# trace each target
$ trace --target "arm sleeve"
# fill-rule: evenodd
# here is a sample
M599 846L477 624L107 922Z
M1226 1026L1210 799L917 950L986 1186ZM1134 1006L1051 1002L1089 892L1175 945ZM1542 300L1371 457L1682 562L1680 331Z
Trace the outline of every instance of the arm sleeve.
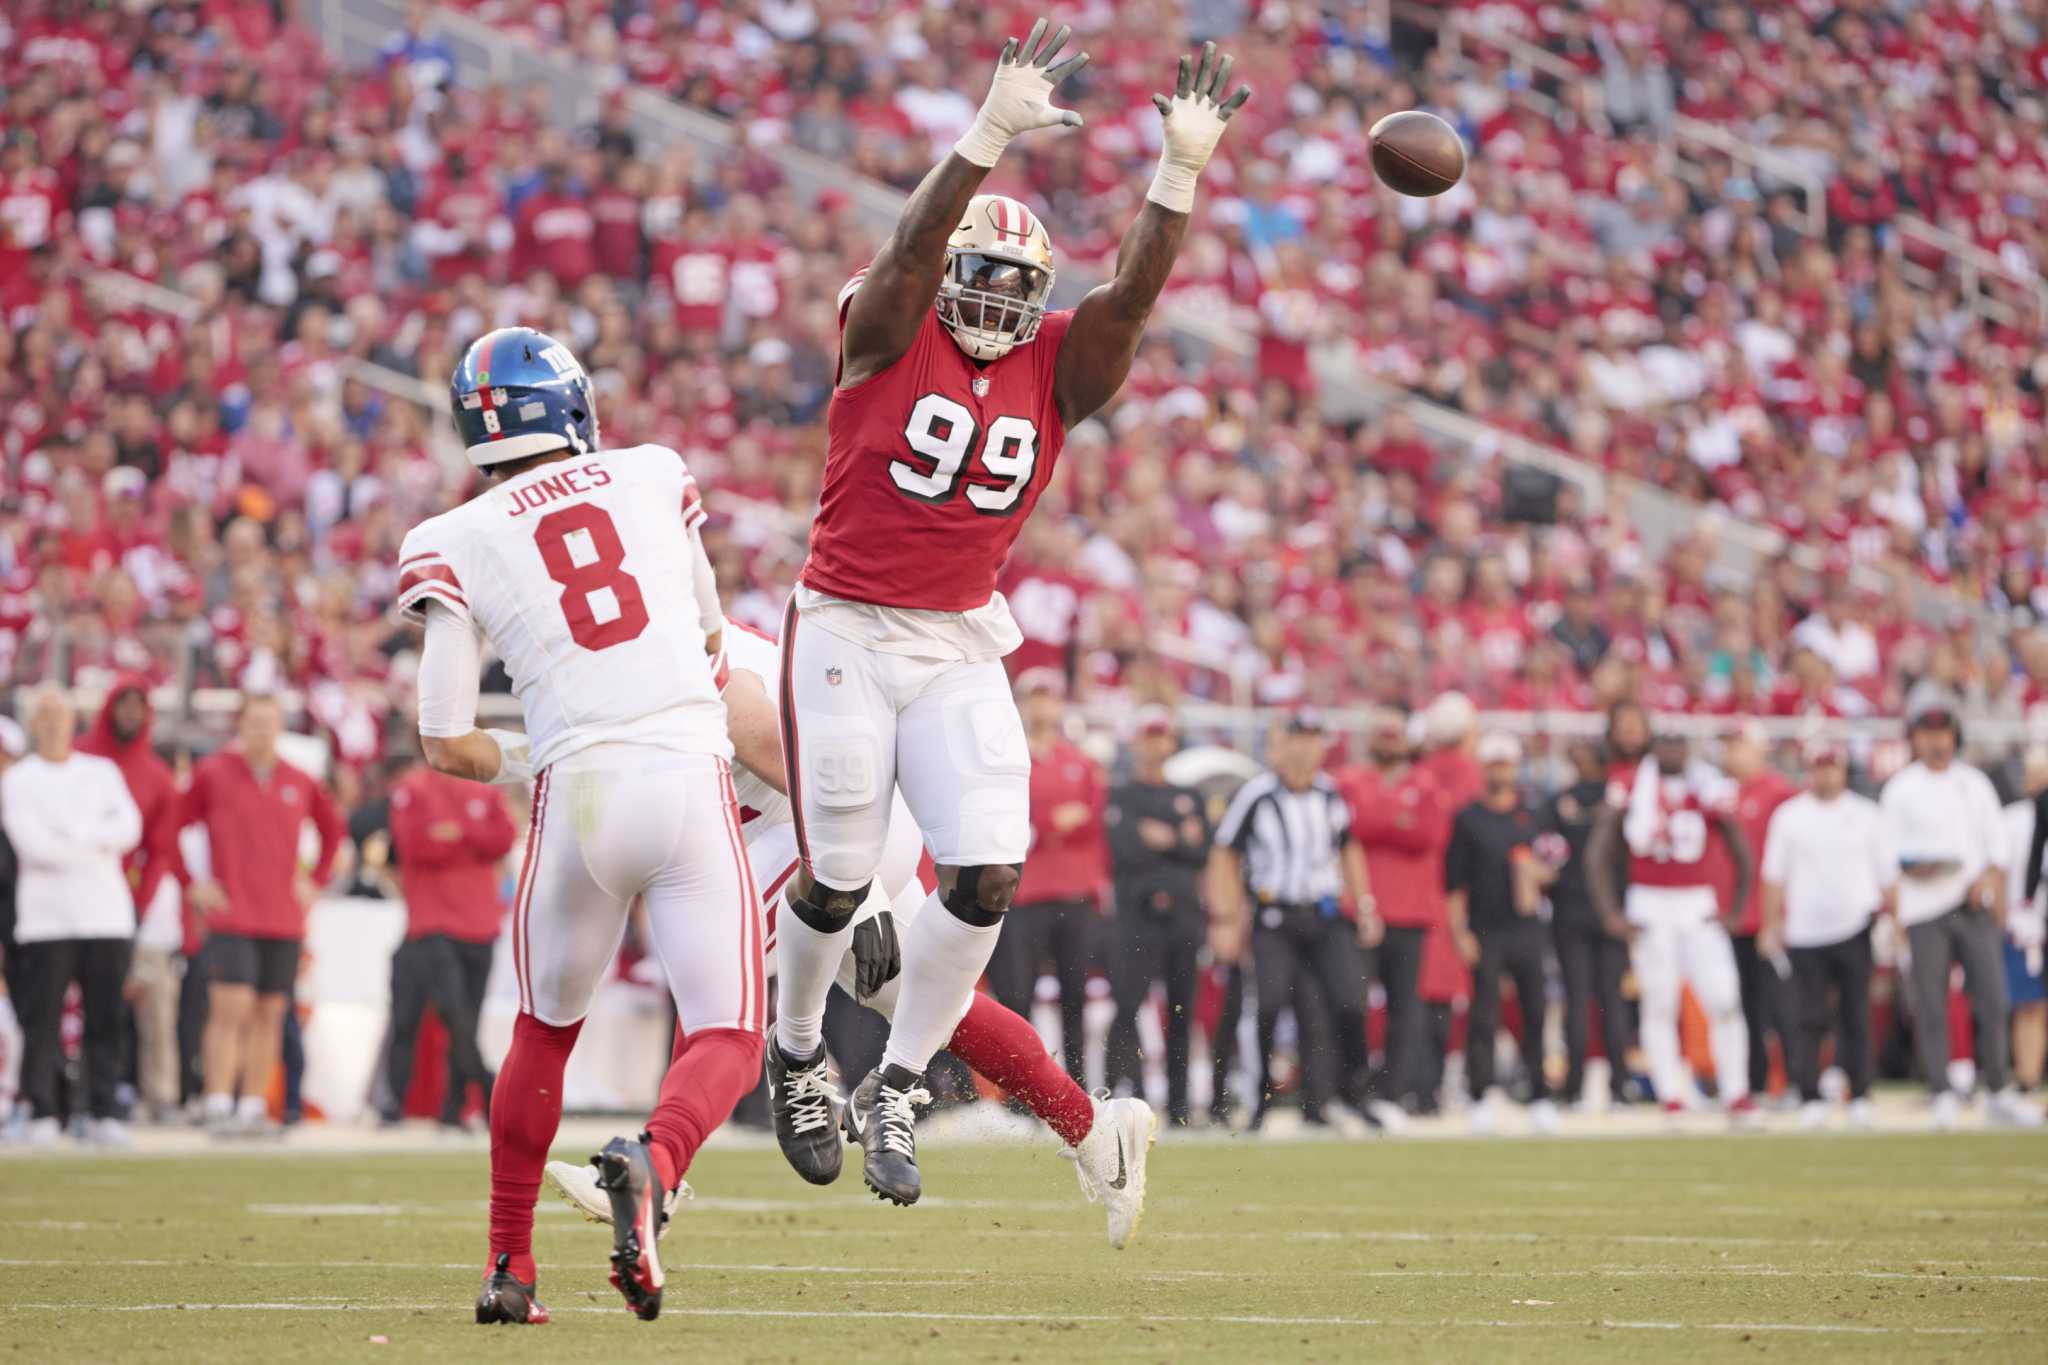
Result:
M104 805L100 813L100 827L97 833L102 849L123 857L141 843L143 828L141 813L119 768L106 760L106 769L102 775L106 791Z
M433 611L421 605L426 625L425 643L418 673L418 729L422 735L450 739L474 731L480 686L481 653L477 637L466 611L457 612L436 596Z
M516 839L517 829L503 793L493 788L486 791L482 798L483 806L481 813L468 821L472 852L477 856L495 861L509 852Z
M311 814L320 838L320 850L318 862L312 874L313 883L323 887L331 879L338 854L347 837L347 825L334 798L324 785L316 781L311 783Z

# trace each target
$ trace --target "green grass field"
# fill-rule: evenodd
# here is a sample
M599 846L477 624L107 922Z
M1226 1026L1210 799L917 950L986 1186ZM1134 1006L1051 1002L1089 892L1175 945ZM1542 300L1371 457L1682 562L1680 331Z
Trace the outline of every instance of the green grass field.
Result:
M49 1157L0 1161L0 1361L546 1360L877 1361L1516 1359L2048 1359L2048 1145L2037 1135L1336 1143L1186 1142L1155 1148L1148 1216L1139 1242L1118 1254L1051 1145L930 1146L925 1155L927 1201L908 1212L876 1205L851 1173L830 1191L800 1185L772 1150L713 1148L691 1173L700 1195L664 1244L672 1271L663 1318L651 1326L630 1319L603 1278L608 1235L544 1196L536 1246L555 1323L539 1330L481 1329L468 1321L483 1247L484 1154Z

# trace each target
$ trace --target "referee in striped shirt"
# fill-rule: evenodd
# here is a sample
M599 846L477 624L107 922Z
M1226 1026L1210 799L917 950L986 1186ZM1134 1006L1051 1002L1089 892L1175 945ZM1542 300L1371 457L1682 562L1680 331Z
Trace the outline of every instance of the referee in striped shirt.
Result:
M1210 869L1212 941L1220 960L1236 961L1249 941L1253 960L1261 1066L1260 1098L1252 1126L1258 1128L1273 1100L1273 1052L1278 1019L1292 1006L1302 1044L1302 1114L1307 1123L1327 1123L1322 1110L1332 1093L1364 1115L1368 1059L1365 1041L1365 950L1379 943L1383 931L1369 888L1363 852L1353 838L1351 808L1323 767L1329 739L1319 714L1304 707L1291 713L1269 742L1271 769L1252 778L1236 793L1218 829Z

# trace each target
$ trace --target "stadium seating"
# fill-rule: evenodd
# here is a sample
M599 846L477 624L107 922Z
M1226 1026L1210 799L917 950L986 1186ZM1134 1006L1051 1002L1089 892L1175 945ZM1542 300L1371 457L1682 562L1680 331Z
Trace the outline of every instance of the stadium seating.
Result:
M1230 39L1256 97L1213 168L1169 306L1217 317L1257 339L1250 359L1201 358L1150 342L1124 400L1079 432L1007 575L1032 662L1068 663L1093 695L1338 702L1459 687L1491 707L1587 710L1624 695L1711 714L1886 714L1926 675L2011 718L2048 698L2048 637L1980 632L1968 605L2025 628L2048 602L2040 325L1975 312L1953 276L1887 237L1887 217L1908 204L2012 264L2042 261L2039 97L2011 97L2042 65L2038 40L1961 6L1931 5L1898 29L1784 8L1748 36L1691 32L1685 6L1467 5L1472 23L1511 29L1584 72L1530 89L1500 49L1376 34L1307 6L1270 6ZM608 439L675 444L718 492L718 566L742 618L771 623L800 560L834 358L833 294L874 243L843 195L802 206L753 149L718 163L637 143L616 100L592 128L549 126L532 92L464 86L428 21L396 37L375 67L337 69L310 31L245 0L135 14L32 0L0 28L0 225L0 362L25 379L0 415L0 659L22 680L140 666L169 681L300 688L346 758L368 759L405 691L404 638L384 620L399 535L462 490L467 472L431 454L440 415L365 381L364 361L437 390L469 335L517 319L567 337L600 379ZM956 88L998 48L1017 6L931 8L872 29L805 3L626 8L487 0L475 16L739 124L743 150L791 143L893 187L908 187L973 112ZM1713 522L1652 559L1623 518L1578 516L1570 493L1511 496L1504 464L1455 458L1397 418L1356 430L1324 424L1311 400L1313 365L1331 359L1492 424L1778 528L1828 557L1821 583L1787 565L1737 584L1712 574ZM1153 158L1162 35L1149 8L1090 9L1084 134L1021 140L999 181L1046 206L1064 268L1081 274L1111 256ZM1400 201L1369 183L1360 131L1378 112L1419 103L1453 116L1477 152L1467 184L1436 201ZM1741 162L1675 161L1658 134L1679 113L1802 157L1826 185L1826 232L1806 236L1785 193L1746 181ZM1823 106L1803 80L1817 44L1853 54L1896 86L1895 102ZM1927 621L1915 587L1930 576L1955 594L1955 620ZM1675 62L1670 88L1630 79L1646 50Z

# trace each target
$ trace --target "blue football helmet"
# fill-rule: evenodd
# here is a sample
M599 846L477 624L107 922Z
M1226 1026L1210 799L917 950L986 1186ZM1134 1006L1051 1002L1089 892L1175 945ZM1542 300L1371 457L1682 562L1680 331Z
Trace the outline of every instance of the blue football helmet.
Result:
M473 342L452 374L451 411L471 463L480 469L565 448L583 452L597 449L600 434L590 379L569 349L535 328L517 327L496 329Z

